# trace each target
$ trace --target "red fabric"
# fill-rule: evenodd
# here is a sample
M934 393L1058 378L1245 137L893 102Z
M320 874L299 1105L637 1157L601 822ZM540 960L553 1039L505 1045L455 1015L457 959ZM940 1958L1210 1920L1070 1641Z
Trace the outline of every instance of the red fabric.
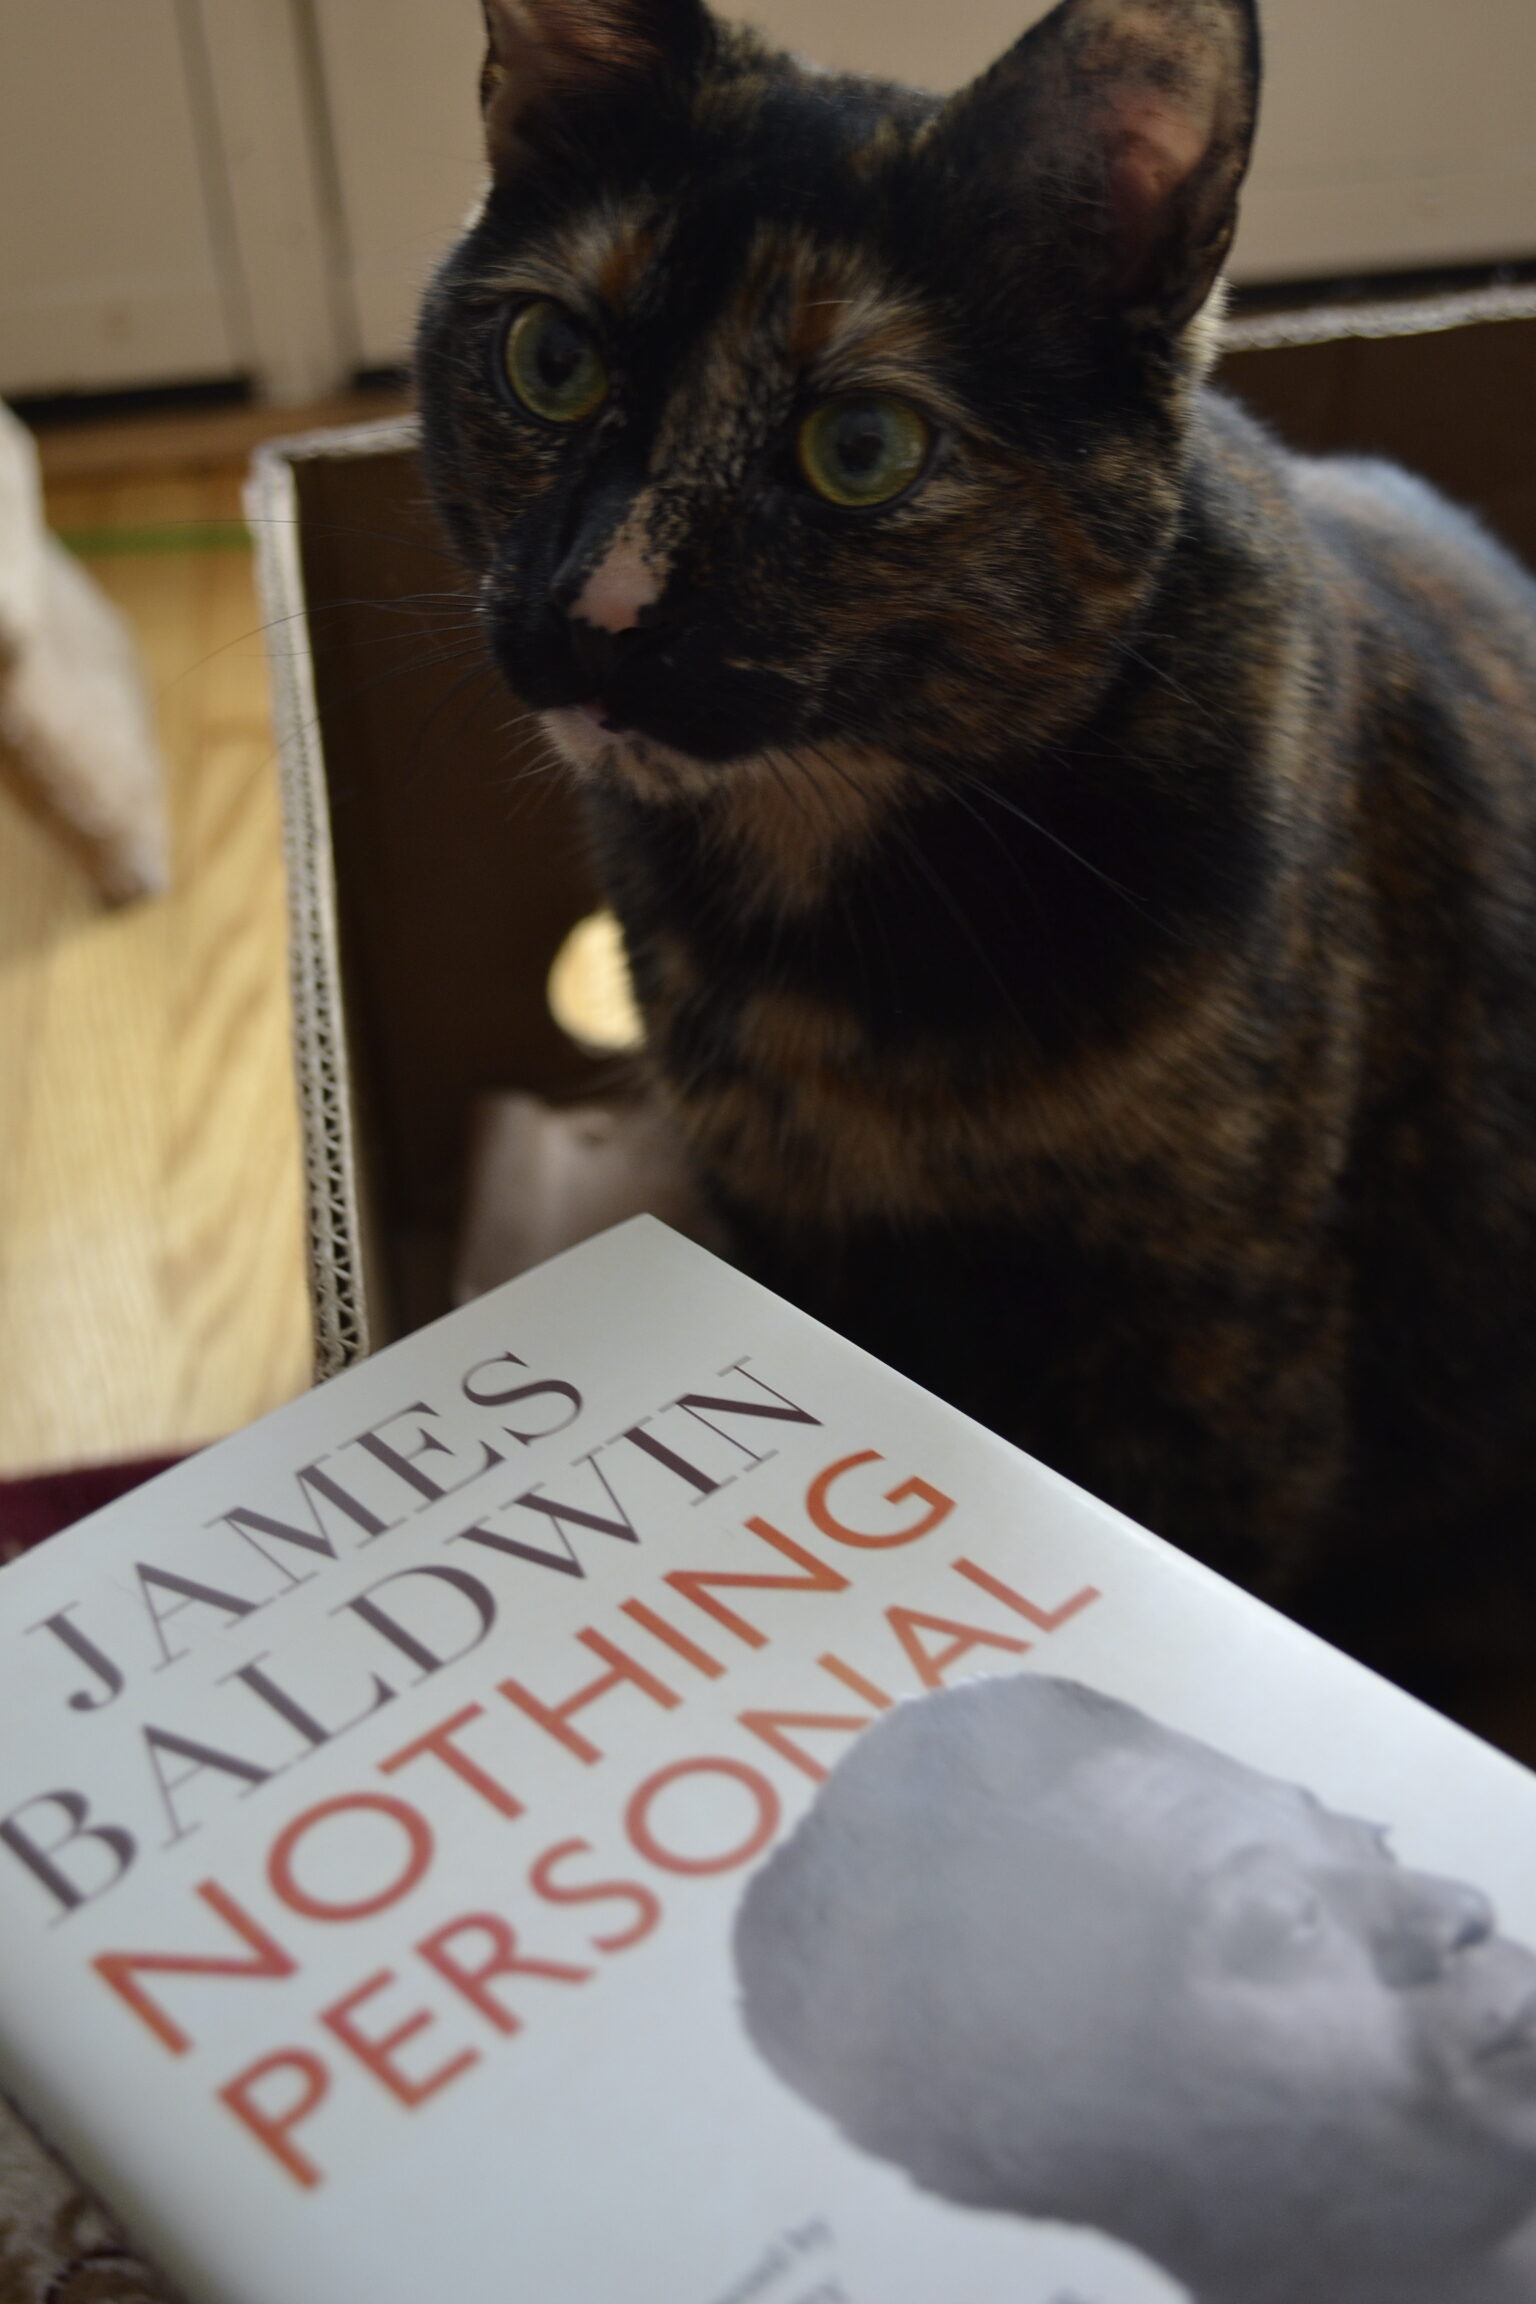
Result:
M171 1456L62 1469L0 1482L0 1563L14 1558L28 1548L124 1494L181 1459Z

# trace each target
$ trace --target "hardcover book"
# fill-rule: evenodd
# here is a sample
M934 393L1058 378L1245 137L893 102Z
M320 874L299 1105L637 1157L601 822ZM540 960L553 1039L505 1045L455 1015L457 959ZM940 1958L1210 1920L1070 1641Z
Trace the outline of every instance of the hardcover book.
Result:
M196 2304L422 2304L1216 2304L1519 2304L1536 2281L1536 1780L648 1218L636 1220L487 1295L168 1474L0 1573L0 2082L40 2131Z

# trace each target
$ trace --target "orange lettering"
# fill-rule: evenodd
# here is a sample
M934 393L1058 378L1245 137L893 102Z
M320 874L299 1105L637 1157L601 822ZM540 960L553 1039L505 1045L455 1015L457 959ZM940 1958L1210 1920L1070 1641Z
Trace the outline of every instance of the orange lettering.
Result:
M287 2049L265 2056L217 2092L221 2100L274 2157L295 2182L309 2190L323 2181L319 2166L291 2141L291 2130L317 2108L329 2092L329 2072L319 2057L303 2049ZM284 2070L300 2080L300 2093L285 2108L265 2112L256 2100L255 2091L268 2076Z
M768 1644L767 1636L733 1610L708 1595L716 1588L820 1592L838 1592L848 1589L849 1580L758 1516L746 1521L747 1529L805 1571L800 1575L712 1571L671 1571L664 1581L751 1647L760 1649Z
M434 1844L430 1828L419 1811L392 1797L369 1792L330 1798L294 1818L275 1841L268 1857L267 1876L275 1894L291 1909L304 1917L327 1922L349 1921L369 1916L393 1905L414 1888L430 1865ZM293 1874L293 1860L300 1842L319 1825L337 1815L369 1811L388 1817L402 1828L407 1844L404 1863L394 1878L371 1895L345 1902L329 1902L300 1887Z
M428 2010L418 2010L382 2036L374 2039L361 2032L352 2020L352 2011L396 1981L392 1971L384 1969L367 1978L364 1983L320 2013L320 2020L360 2061L408 2109L419 2105L480 2060L479 2050L467 2048L418 2080L399 2069L395 2061L396 2050L438 2021Z
M928 1614L897 1605L886 1610L886 1617L925 1688L935 1689L944 1686L944 1672L978 1645L1020 1653L1028 1653L1030 1643L943 1617ZM949 1636L944 1646L930 1651L919 1635L924 1629Z
M472 1703L378 1763L379 1773L394 1774L414 1760L428 1754L438 1759L475 1793L506 1818L518 1819L524 1812L524 1805L453 1741L461 1730L483 1716L483 1707Z
M890 1533L877 1533L851 1527L833 1514L827 1500L832 1484L854 1468L882 1461L880 1451L866 1450L841 1459L816 1476L807 1493L806 1511L815 1526L830 1539L858 1548L892 1548L927 1536L954 1508L954 1501L920 1478L910 1478L884 1494L884 1501L897 1505L915 1497L929 1508L916 1522Z
M664 1709L675 1709L682 1700L667 1686L598 1631L588 1628L577 1634L579 1641L610 1664L608 1671L582 1687L559 1705L546 1705L521 1683L511 1678L498 1683L499 1692L585 1764L593 1764L603 1757L601 1748L568 1724L573 1715L625 1683L631 1684Z
M91 1964L173 2054L183 2054L192 2045L190 2035L155 2002L136 1980L140 1974L281 1978L296 1974L297 1964L284 1948L215 1882L210 1879L198 1884L196 1893L237 1935L251 1951L250 1959L227 1955L103 1952Z
M956 1571L1041 1631L1051 1633L1102 1596L1099 1590L1092 1586L1084 1587L1053 1611L1043 1611L995 1576L961 1557L952 1563Z
M493 1978L524 1974L577 1985L588 1980L595 1971L586 1967L529 1958L519 1954L515 1932L499 1915L472 1912L433 1932L416 1946L417 1952L496 2029L509 2035L521 2029L521 2018L501 2005L488 1988ZM454 1949L459 1938L476 1934L490 1946L474 1966L462 1962Z
M640 1854L660 1869L687 1876L705 1876L727 1871L750 1861L770 1842L778 1826L781 1810L778 1795L770 1782L751 1766L728 1758L704 1757L677 1762L654 1773L637 1788L626 1807L625 1824L630 1840ZM687 1777L718 1775L743 1784L753 1800L757 1818L747 1835L732 1848L709 1856L684 1855L662 1844L652 1827L651 1812L658 1797L672 1785Z

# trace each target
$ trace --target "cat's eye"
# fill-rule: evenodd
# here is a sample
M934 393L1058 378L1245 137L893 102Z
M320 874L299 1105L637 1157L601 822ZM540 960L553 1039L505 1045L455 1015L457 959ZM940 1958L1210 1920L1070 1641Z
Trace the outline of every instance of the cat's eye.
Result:
M559 304L546 298L527 305L514 316L505 335L502 358L507 381L520 403L541 420L558 425L577 425L591 415L605 402L611 385L608 370L589 329Z
M926 419L908 403L888 395L831 399L812 410L801 423L797 440L798 461L804 477L818 494L838 506L864 508L886 503L906 490L922 473L931 449L932 431Z

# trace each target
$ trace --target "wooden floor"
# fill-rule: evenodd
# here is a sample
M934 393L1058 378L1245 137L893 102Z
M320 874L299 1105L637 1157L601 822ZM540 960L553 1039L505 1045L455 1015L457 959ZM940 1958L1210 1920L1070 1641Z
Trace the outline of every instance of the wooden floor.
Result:
M78 437L48 455L50 521L86 546L87 564L135 625L157 704L174 816L175 886L169 897L113 913L102 910L77 867L0 792L0 1473L188 1447L233 1429L302 1388L310 1375L297 1128L289 1065L284 906L273 746L251 556L234 534L244 444L207 434L194 455L172 434L151 457L133 430L115 467L109 439L83 455Z

